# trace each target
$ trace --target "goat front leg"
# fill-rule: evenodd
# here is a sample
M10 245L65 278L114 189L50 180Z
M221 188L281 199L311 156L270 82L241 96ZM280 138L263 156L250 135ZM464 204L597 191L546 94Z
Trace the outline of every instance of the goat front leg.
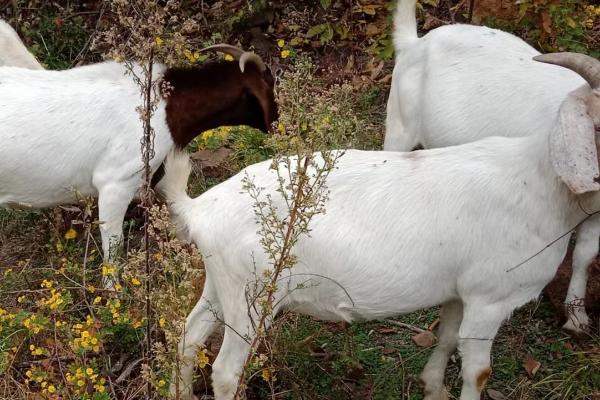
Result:
M458 340L458 333L461 323L463 315L463 306L461 300L455 300L443 304L440 316L440 322L438 330L438 344L433 351L420 377L424 387L425 400L448 400L449 397L444 384L444 380L445 372L449 358L456 349Z
M462 375L463 383L460 400L479 400L481 393L491 374L490 359L493 340L502 322L511 312L512 308L508 309L504 305L496 306L465 302L465 306L462 322L459 329L458 346L462 361Z
M594 261L598 254L599 248L600 226L600 215L595 215L581 225L577 232L577 242L573 253L572 274L565 301L565 312L567 320L563 328L576 334L583 334L589 325L589 318L586 312L584 300L586 293L589 269L590 264Z
M132 190L116 185L108 185L99 189L98 203L100 227L103 255L105 263L112 264L117 260L122 246L123 230L123 225L125 214L134 194ZM115 280L110 277L104 277L102 284L104 288L113 288Z

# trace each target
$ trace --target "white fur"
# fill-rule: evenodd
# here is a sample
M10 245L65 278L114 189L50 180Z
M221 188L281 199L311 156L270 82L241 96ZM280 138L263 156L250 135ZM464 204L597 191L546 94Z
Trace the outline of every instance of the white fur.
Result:
M560 105L569 92L585 84L584 80L572 71L552 65L539 63L532 59L538 52L519 38L502 31L483 27L464 25L444 26L433 30L421 38L417 37L415 17L415 0L399 0L395 21L396 62L387 108L385 150L409 151L419 144L426 148L442 147L466 143L490 136L523 136L550 131L556 122L556 116ZM573 263L573 274L566 299L568 320L564 327L580 333L590 323L583 304L589 263L598 253L598 226L585 226L578 230L578 240ZM598 224L596 217L585 224Z
M22 42L18 35L10 25L4 21L0 19L0 66L12 66L33 69L44 69L41 65L27 49Z
M111 248L121 241L123 220L127 207L141 185L143 167L140 145L143 130L136 107L141 103L140 91L130 75L125 75L125 68L122 64L108 62L62 71L38 71L9 67L0 67L0 144L0 205L39 208L74 202L79 195L98 197L100 227L105 258L110 259ZM154 145L155 155L151 162L153 171L158 168L174 144L166 122L165 101L161 100L152 119L152 125L156 133ZM164 67L155 65L156 76L164 72Z
M514 309L536 297L553 276L569 242L566 235L536 256L532 256L572 228L586 216L580 207L596 210L600 204L600 194L575 195L553 170L553 157L564 157L565 148L543 132L523 138L494 137L455 147L411 152L372 152L348 150L326 182L331 194L326 213L315 216L310 225L310 235L302 236L292 251L298 261L292 270L285 271L275 296L275 313L287 309L328 320L347 321L379 319L443 304L439 344L422 374L426 400L445 399L444 370L449 357L458 345L462 358L462 400L478 400L490 366L490 349L498 328ZM184 156L172 155L167 160L164 187L175 221L203 253L206 272L204 293L188 317L185 335L180 344L183 366L176 381L185 399L190 398L195 352L222 320L226 327L223 344L213 367L213 386L216 400L232 399L243 363L247 356L255 313L249 311L245 294L271 264L260 243L252 198L241 190L244 177L249 176L265 198L269 195L279 211L287 210L271 160L252 166L193 200L185 194L189 165ZM586 148L589 138L594 136L594 129L573 140L572 146L596 153L595 145ZM573 96L568 96L561 108L561 115L572 112ZM550 137L565 136L559 126ZM587 180L591 172L584 168L581 174ZM282 166L281 176L289 176Z

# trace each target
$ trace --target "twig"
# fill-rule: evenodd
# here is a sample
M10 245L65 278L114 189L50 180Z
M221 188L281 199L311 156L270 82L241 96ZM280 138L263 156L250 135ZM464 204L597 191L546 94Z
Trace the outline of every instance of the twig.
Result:
M388 320L387 322L397 326L405 328L410 330L416 333L422 333L428 331L417 327L413 325L408 324L401 322L393 320Z

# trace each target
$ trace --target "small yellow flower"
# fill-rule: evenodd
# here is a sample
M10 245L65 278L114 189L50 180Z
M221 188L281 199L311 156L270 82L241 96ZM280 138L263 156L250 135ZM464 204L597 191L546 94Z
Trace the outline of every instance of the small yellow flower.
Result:
M89 376L93 375L94 374L94 370L93 369L88 367L86 370L86 374Z
M197 361L198 367L202 369L206 367L207 364L208 366L209 360L206 353L207 353L207 350L205 349L201 350L203 351L198 352L197 359Z
M23 303L25 301L26 297L25 295L21 295L23 296L19 296L17 300L18 303Z
M262 371L261 375L263 380L267 382L269 382L271 379L271 373L269 369L268 368L264 368Z
M162 380L162 379L158 382L158 386L160 387L164 387L166 384L165 380Z
M135 277L133 277L131 278L131 282L134 286L138 286L142 284L141 283L139 279Z
M160 47L163 43L163 41L158 35L155 39L155 43L157 47Z
M49 385L47 389L50 394L51 392L51 394L56 392L56 390L55 386L51 384L52 385Z
M159 325L162 329L166 324L166 322L165 318L160 318L159 321Z
M284 133L285 131L285 125L281 122L279 122L277 126L277 130L281 133Z
M285 45L285 41L283 39L279 39L277 42L277 46L280 48L283 48Z
M64 234L65 239L70 240L75 239L77 236L77 232L72 228L71 228Z
M104 264L102 267L102 275L105 276L113 276L115 273L115 267L112 265L108 264Z
M93 300L93 304L96 305L100 303L101 303L102 299L100 296L98 296Z
M290 53L290 51L286 49L281 52L281 58L285 59L285 58L289 57Z
M227 53L224 57L225 60L228 61L233 61L234 59L234 57L228 54Z
M82 387L86 384L85 383L84 380L78 380L77 382L77 386Z

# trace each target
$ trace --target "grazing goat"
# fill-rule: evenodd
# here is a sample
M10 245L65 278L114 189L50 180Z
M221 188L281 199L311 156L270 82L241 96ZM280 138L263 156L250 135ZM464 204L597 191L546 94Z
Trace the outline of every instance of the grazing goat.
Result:
M41 65L27 49L22 42L18 35L10 25L4 21L0 19L0 66L12 66L31 69L44 69Z
M490 136L523 136L544 132L548 133L555 127L557 114L562 101L571 91L585 83L581 77L569 70L536 62L531 57L541 54L520 39L508 33L485 27L462 25L444 26L433 30L421 38L417 37L415 14L415 0L400 0L395 16L394 42L397 56L387 108L386 132L384 150L409 151L419 145L425 148L443 147L466 143ZM580 334L590 322L583 303L586 290L588 267L599 252L598 239L600 235L600 216L594 216L577 230L577 244L573 257L573 273L565 302L567 321L564 328Z
M591 84L566 95L550 136L543 131L524 137L494 137L458 146L406 153L347 150L328 178L329 199L326 213L314 216L309 235L302 236L292 251L298 262L280 281L273 301L275 314L284 308L323 319L349 321L385 318L442 304L439 341L422 375L426 400L447 399L443 375L449 358L458 345L462 359L462 400L477 400L490 374L490 350L499 326L516 308L535 298L553 277L569 242L565 234L588 215L583 210L599 210L600 190L595 129L600 128L600 62L579 54L552 54L539 57L540 61L557 63L580 73ZM173 378L171 392L179 385L185 400L192 397L191 386L195 353L221 321L225 326L224 342L213 365L212 381L216 400L232 399L250 344L256 315L246 303L246 289L271 265L258 236L252 196L240 191L246 175L279 210L286 210L286 200L281 196L279 176L289 176L283 165L279 175L272 168L272 160L256 164L192 200L185 192L190 163L175 154L167 159L164 188L173 218L182 232L197 245L204 257L206 281L202 296L188 317L179 350L183 367Z
M0 67L0 205L43 208L77 201L78 195L98 197L99 218L105 260L111 260L111 251L121 241L123 220L127 207L141 186L143 166L140 148L142 125L136 108L141 102L140 89L123 64L107 62L61 71L33 71L20 68ZM196 68L169 68L159 64L154 66L155 79L161 78L169 85L169 94L161 99L151 121L155 132L153 157L150 164L155 172L173 147L183 148L202 131L223 125L246 124L266 132L277 117L277 109L273 93L274 81L270 71L258 56L227 45L216 45L205 49L225 52L237 58L238 63L224 61L208 63Z

